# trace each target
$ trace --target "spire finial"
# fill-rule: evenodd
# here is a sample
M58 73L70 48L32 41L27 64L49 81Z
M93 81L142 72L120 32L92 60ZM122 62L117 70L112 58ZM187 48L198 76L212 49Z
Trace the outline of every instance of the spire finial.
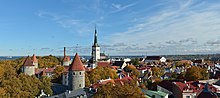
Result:
M98 46L97 35L96 24L95 25L95 29L94 42L94 46Z

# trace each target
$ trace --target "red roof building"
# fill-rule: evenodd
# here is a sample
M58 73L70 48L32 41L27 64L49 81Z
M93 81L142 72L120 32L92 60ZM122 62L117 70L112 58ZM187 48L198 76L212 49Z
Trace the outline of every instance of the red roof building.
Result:
M82 62L81 61L81 60L77 53L76 54L73 60L72 64L70 64L69 71L85 71L85 69Z
M205 83L201 83L198 81L191 81L187 82L173 82L174 86L173 87L173 94L175 98L184 98L188 96L191 98L193 98L199 94L204 89L205 85ZM215 86L209 85L208 86L209 90L213 92L217 92L217 88L213 87Z
M34 66L33 62L29 56L25 59L25 61L23 65L26 66Z
M64 56L63 61L63 62L67 62L70 61L70 56Z
M106 61L101 61L97 62L97 64L98 66L109 67L111 66L111 63Z
M198 98L218 98L216 94L209 90L208 85L209 84L205 84L205 86L203 90L197 97Z

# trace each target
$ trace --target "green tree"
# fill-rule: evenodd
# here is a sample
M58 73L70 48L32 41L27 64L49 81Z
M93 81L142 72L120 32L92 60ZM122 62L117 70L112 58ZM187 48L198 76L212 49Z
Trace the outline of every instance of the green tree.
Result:
M29 95L32 97L34 97L38 95L40 91L39 87L41 83L39 80L40 79L38 79L34 76L29 76L24 74L20 74L18 77L21 82L22 82L22 86L21 90L25 92L30 93Z
M52 86L51 79L48 77L41 77L40 80L41 81L40 90L43 90L45 94L46 94L49 95L47 94L52 95L52 91L51 86Z
M62 74L63 74L65 70L64 66L58 66L54 69L52 77L53 80L52 81L56 83L61 83L62 81Z
M133 58L135 59L131 59L131 63L136 66L139 66L140 64L140 63L138 58Z
M88 87L89 87L91 83L90 84L89 76L87 72L85 72L85 86Z

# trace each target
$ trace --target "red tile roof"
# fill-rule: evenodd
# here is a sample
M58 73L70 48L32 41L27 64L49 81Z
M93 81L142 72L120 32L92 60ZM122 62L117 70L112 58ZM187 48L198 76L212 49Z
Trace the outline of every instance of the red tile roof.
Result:
M70 56L64 56L63 61L66 62L70 61Z
M150 70L151 68L152 67L147 67L143 66L145 67L137 67L137 70Z
M23 65L26 66L34 66L33 62L29 56L28 56L25 61Z
M81 61L81 60L77 53L76 54L73 60L72 64L70 64L69 71L85 71L85 69L82 62Z
M52 67L54 68L47 68L43 70L45 73L52 73L56 67Z
M35 74L40 74L42 71L42 69L36 68L35 69Z
M202 92L195 98L218 98L216 94L211 92Z
M32 59L32 60L34 63L38 63L38 61L35 55L36 54L33 54Z
M101 61L96 63L98 64L96 65L100 66L107 67L111 65L111 63L110 62L102 61Z
M112 69L117 70L119 67L120 66L111 66Z
M175 82L174 85L175 83L178 88L179 86L179 89L183 92L188 89L188 90L192 90L190 91L197 93L201 92L201 89L202 91L205 85L205 83L199 83L199 81L190 81L185 83L181 82ZM211 91L216 92L217 90L214 86L210 85L208 87Z
M182 60L179 62L184 63L191 64L193 62L190 60Z

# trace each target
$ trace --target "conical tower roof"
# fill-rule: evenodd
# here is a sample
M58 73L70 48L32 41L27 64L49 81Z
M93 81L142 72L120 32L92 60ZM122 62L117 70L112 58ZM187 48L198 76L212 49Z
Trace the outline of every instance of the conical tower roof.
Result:
M29 56L25 59L24 66L34 66L33 62Z
M33 54L32 59L34 63L38 63L38 61L35 54Z
M77 53L76 54L73 60L72 64L70 64L69 71L85 71L85 69L82 62L81 61L81 60Z

